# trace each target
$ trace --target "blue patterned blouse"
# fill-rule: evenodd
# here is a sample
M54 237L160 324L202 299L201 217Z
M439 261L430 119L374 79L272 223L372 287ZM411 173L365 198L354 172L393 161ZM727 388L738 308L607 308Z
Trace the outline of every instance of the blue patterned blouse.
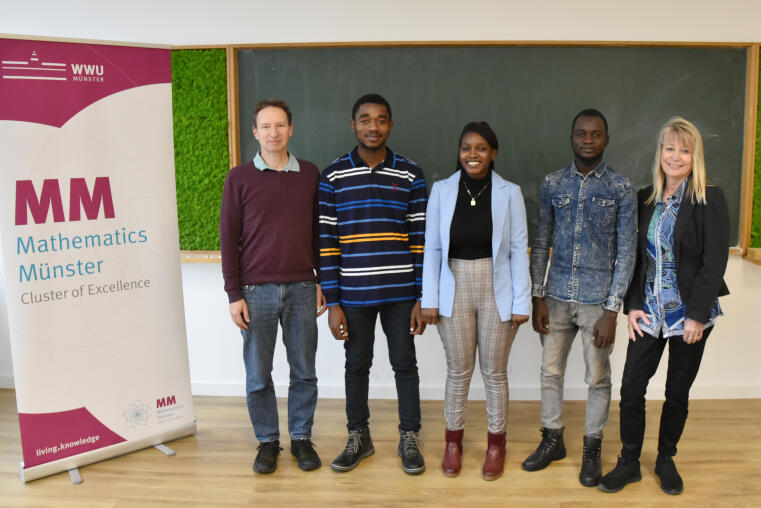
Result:
M644 310L650 321L650 325L645 324L643 320L638 320L641 330L657 338L662 333L663 338L683 335L686 307L681 298L677 284L676 265L673 248L674 228L682 199L686 191L689 179L688 177L666 203L659 201L656 205L647 233L647 269L645 289ZM709 321L703 325L707 328L714 324L717 317L723 314L717 298L711 310Z

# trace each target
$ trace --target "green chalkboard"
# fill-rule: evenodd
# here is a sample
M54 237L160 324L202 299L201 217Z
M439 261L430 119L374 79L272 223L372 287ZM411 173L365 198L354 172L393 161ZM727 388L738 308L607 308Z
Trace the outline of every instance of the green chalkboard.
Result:
M454 172L459 134L465 122L486 119L497 133L500 142L497 172L521 186L527 204L530 230L535 216L539 188L544 174L566 166L572 161L569 138L571 120L579 110L593 106L607 116L611 141L605 155L609 165L630 177L638 188L649 183L657 133L670 116L681 115L695 123L704 135L709 181L721 186L730 205L731 243L738 244L745 96L746 52L744 48L658 47L533 47L507 46L467 47L412 47L273 49L245 49L238 52L242 160L250 160L258 147L251 133L251 112L258 99L282 98L292 107L295 128L290 151L323 167L356 145L349 123L352 103L364 93L381 93L392 105L394 125L388 146L420 164L430 185Z

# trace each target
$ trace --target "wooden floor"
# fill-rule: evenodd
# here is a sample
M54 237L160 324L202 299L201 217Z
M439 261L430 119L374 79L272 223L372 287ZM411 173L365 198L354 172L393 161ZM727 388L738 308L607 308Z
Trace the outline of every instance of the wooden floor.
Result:
M505 475L496 481L486 482L479 477L486 442L485 403L471 401L465 434L463 471L458 478L446 478L440 471L444 426L441 401L424 401L422 434L428 470L421 476L407 476L400 468L397 454L396 401L381 400L371 401L371 426L376 452L350 473L333 473L328 465L343 448L346 437L343 401L326 399L319 401L313 438L324 467L308 474L299 470L286 442L277 472L266 477L253 474L251 467L256 445L242 397L194 397L198 434L168 444L178 452L169 458L151 448L80 468L85 483L74 487L65 472L22 485L17 469L21 451L13 390L0 390L0 506L16 507L229 506L369 506L373 507L428 506L617 506L761 506L761 400L700 400L691 402L691 412L676 461L685 482L685 492L676 498L662 493L653 472L660 402L649 403L648 424L642 462L643 480L614 495L581 486L578 481L582 446L584 402L569 402L566 406L566 442L568 457L539 472L529 473L522 470L520 464L539 442L539 402L512 402L509 409L508 456ZM603 448L603 468L606 472L614 466L619 449L617 404L613 404ZM284 401L280 401L282 433L287 436Z

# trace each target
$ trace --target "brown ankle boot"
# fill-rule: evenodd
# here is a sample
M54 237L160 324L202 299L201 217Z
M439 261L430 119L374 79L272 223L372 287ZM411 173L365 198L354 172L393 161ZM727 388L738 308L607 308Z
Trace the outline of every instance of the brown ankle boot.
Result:
M486 452L486 456L482 474L483 479L488 481L497 479L503 474L505 457L506 457L506 433L502 433L498 434L488 433L488 447Z
M454 431L447 429L445 435L445 440L446 442L444 456L442 462L442 469L444 474L449 477L454 477L459 474L461 467L461 463L463 430L458 430Z

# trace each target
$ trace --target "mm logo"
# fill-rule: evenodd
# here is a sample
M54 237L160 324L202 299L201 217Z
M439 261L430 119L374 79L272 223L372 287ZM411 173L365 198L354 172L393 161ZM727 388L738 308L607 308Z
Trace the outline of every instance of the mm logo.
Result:
M53 222L66 222L59 181L56 179L45 179L38 195L32 180L20 180L16 182L15 225L28 225L28 212L31 212L32 218L35 224L47 223L48 214L52 208ZM96 177L91 193L84 178L71 178L69 182L69 222L81 221L81 212L83 208L88 221L97 219L102 208L106 219L115 218L114 207L109 177Z
M156 407L159 408L175 405L177 404L175 395L171 395L169 396L157 399L156 403Z
M74 75L99 76L103 76L104 72L104 65L76 64L71 64L71 68Z

